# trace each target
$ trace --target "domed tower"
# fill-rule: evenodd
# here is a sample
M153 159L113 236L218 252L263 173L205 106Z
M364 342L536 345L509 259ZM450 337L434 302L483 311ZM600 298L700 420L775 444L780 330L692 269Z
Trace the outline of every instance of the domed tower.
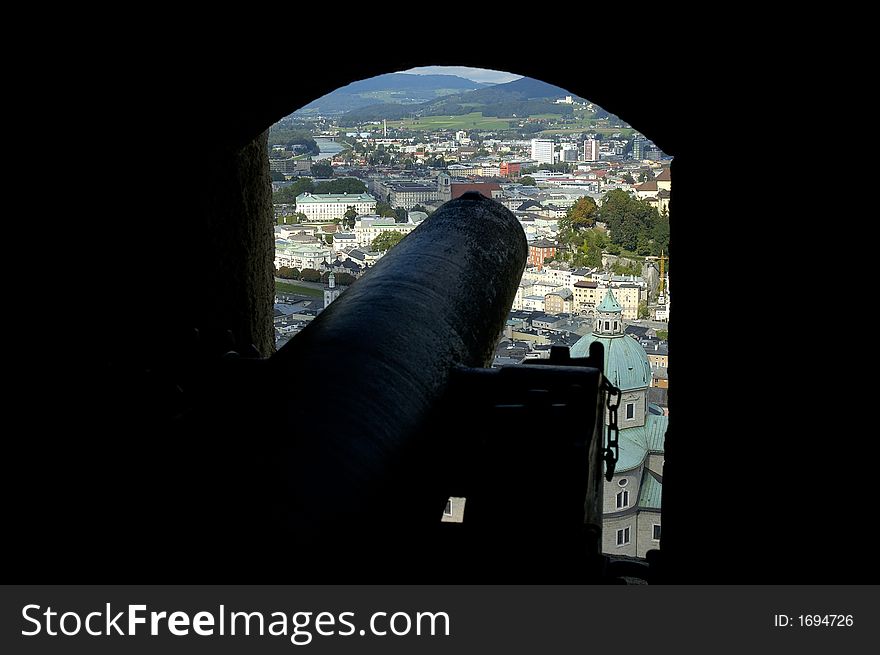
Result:
M644 348L632 337L625 334L621 305L617 302L610 287L603 300L596 308L596 317L592 334L582 337L571 349L571 357L587 357L591 342L600 341L605 349L604 372L609 381L620 389L622 393L621 403L618 412L618 426L622 429L644 425L648 411L647 391L651 381L651 369Z
M323 291L324 299L324 310L328 307L330 303L337 299L344 289L344 287L336 287L335 280L335 274L331 271L328 276L328 282Z
M668 420L658 406L648 404L648 391L652 376L647 354L638 341L625 333L621 307L610 288L597 308L593 332L577 341L570 349L571 357L587 357L592 342L599 341L604 347L604 373L610 382L621 390L621 398L617 413L619 432L619 456L612 481L603 483L603 549L604 553L643 557L648 550L659 548L664 439Z

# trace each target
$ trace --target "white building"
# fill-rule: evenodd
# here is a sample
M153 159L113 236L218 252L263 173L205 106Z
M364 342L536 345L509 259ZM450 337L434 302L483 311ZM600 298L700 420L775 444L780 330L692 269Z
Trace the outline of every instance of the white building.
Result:
M283 239L275 239L275 256L274 263L276 268L287 267L300 269L309 268L318 269L325 259L332 258L332 249L328 246L317 243L313 244L298 243Z
M553 141L548 139L531 139L531 159L541 163L554 164L554 148Z
M383 232L392 231L396 231L406 235L416 228L415 224L411 222L401 223L396 222L391 218L384 218L374 215L361 217L356 220L354 233L356 242L359 248L369 248L373 240Z
M371 194L319 194L303 193L296 197L297 211L306 215L308 222L330 222L342 219L349 207L353 207L358 214L368 214L376 212L376 200Z
M345 233L337 233L333 235L333 241L332 246L335 253L351 247L357 247L358 244L356 234L351 232Z

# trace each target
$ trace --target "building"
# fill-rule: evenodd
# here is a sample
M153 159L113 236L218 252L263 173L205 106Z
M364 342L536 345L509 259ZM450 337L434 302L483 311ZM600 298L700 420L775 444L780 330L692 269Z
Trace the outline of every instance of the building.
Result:
M562 149L560 153L560 161L565 162L574 162L578 161L578 149L575 145L571 145L567 144L562 146Z
M335 274L331 271L328 276L328 281L323 291L324 303L324 309L326 309L333 301L339 297L346 287L337 287L335 283Z
M354 234L357 245L361 248L370 248L373 240L383 232L392 231L397 231L404 235L408 234L417 226L411 222L403 223L398 223L392 218L384 218L373 215L358 218L355 223Z
M541 163L554 164L554 145L552 140L546 139L531 139L531 159Z
M603 553L644 558L648 550L659 548L661 536L661 506L665 436L668 418L660 407L649 402L648 392L653 376L646 352L636 339L624 333L622 310L610 288L596 310L597 314L592 333L581 338L571 348L571 357L587 357L592 342L599 341L604 347L604 373L611 383L620 389L621 395L617 416L619 431L619 455L611 482L603 481Z
M521 164L517 162L502 162L499 166L499 175L502 177L507 177L512 178L519 177L521 173Z
M554 315L563 314L571 314L573 305L573 293L571 289L563 287L545 295L544 302L544 309L545 313Z
M439 191L437 185L433 184L424 184L416 182L397 182L389 186L389 202L394 207L399 207L408 210L412 209L415 205L423 205L440 199Z
M357 247L358 243L356 234L352 232L340 232L333 235L332 247L335 253L348 248Z
M353 207L358 214L370 214L376 212L376 200L371 194L319 194L303 193L296 197L297 211L303 213L309 222L330 222L342 219L349 207Z
M573 296L573 313L583 313L592 312L599 301L599 295L601 291L595 281L582 280L577 282L572 286Z
M529 243L529 252L527 262L527 266L537 266L540 271L543 266L544 260L547 258L555 257L556 253L556 244L550 240L544 239L539 239Z
M654 181L656 182L659 189L669 191L671 190L671 173L669 167L664 167L661 172L661 173L657 175Z
M640 160L644 158L646 147L646 139L642 135L634 134L632 141L632 159Z
M316 242L311 244L299 243L283 239L275 239L275 255L274 264L277 270L283 267L302 269L309 268L317 270L326 259L332 258L333 253L330 247Z
M584 160L590 162L600 161L599 146L599 141L592 139L586 139L584 143Z
M655 340L653 343L649 342L644 347L646 351L649 363L653 369L659 368L668 369L668 344L664 341Z
M467 192L475 191L488 198L499 198L503 196L503 191L497 183L451 183L451 199L455 199Z
M654 180L650 180L643 183L635 185L633 188L638 198L642 199L655 198L658 192L658 183Z

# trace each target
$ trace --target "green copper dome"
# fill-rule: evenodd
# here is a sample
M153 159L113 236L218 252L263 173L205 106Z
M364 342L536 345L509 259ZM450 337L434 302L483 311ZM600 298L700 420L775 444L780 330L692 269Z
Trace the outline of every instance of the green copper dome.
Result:
M588 357L590 344L597 340L604 346L604 372L609 381L623 391L648 387L651 380L651 370L645 350L636 340L628 335L610 336L599 336L593 333L582 337L570 348L571 357Z
M622 307L617 301L609 287L603 300L597 308L597 312L615 312L617 313L622 312Z

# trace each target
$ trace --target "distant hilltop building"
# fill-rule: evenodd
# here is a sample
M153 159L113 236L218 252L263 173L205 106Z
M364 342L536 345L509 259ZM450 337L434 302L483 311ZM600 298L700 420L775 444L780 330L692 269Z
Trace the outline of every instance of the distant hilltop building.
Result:
M349 207L353 207L358 214L367 214L374 213L376 209L376 200L371 194L318 194L304 193L296 196L296 203L297 211L306 215L308 222L328 222L342 219Z
M647 353L637 340L624 333L622 310L610 288L597 308L593 332L579 339L571 348L571 357L587 357L592 342L597 341L604 346L604 372L609 381L622 391L617 416L619 431L619 456L611 482L604 482L603 533L603 550L606 554L644 557L648 550L659 548L661 536L661 506L665 437L668 421L661 408L648 402L648 389L652 382L652 372Z

